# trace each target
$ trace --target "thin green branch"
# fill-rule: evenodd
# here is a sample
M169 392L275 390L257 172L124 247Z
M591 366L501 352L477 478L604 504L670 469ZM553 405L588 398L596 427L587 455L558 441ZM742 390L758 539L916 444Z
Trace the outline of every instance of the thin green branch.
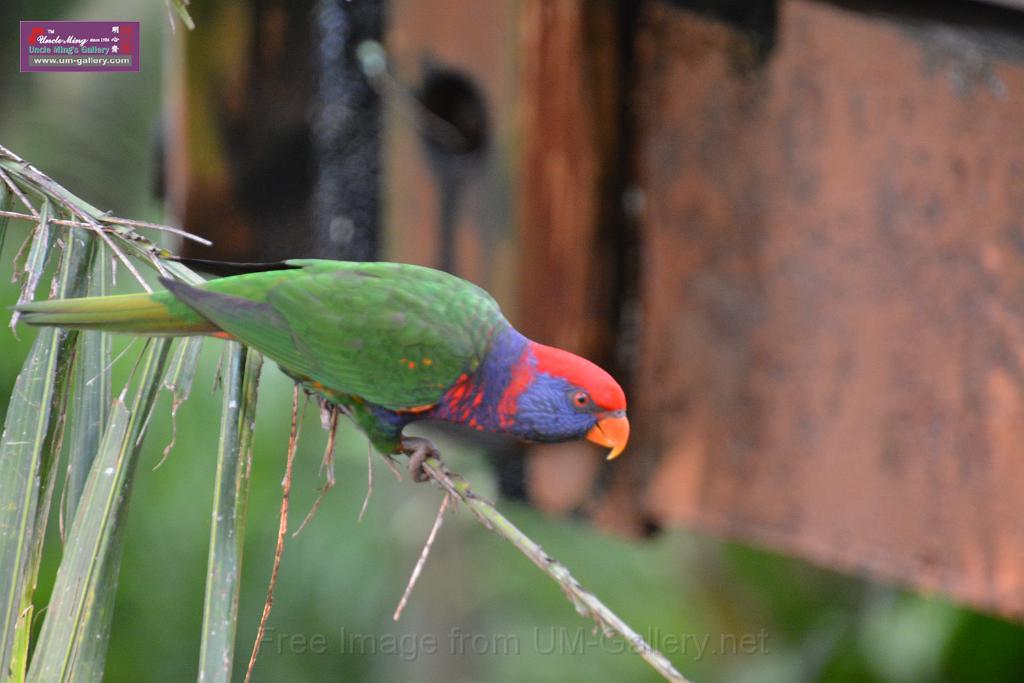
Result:
M194 30L195 26L194 22L188 10L188 6L191 0L167 0L169 9L173 9L173 13L170 17L171 29L175 29L173 14L177 15L188 30Z
M118 234L117 225L146 228L177 235L194 242L207 246L213 246L211 241L182 229L171 226L113 216L109 216L102 219L103 229L110 234ZM24 213L5 209L0 211L0 218L10 218L38 222L39 217ZM51 219L52 224L71 227L92 228L91 224L85 222L65 219Z
M539 568L557 582L578 613L595 621L605 636L619 635L654 669L665 679L674 683L690 683L674 667L664 655L649 644L591 592L585 589L562 563L554 559L503 515L490 503L473 492L468 481L450 470L436 458L428 458L423 467L429 474L445 491L461 500L485 527L511 543Z

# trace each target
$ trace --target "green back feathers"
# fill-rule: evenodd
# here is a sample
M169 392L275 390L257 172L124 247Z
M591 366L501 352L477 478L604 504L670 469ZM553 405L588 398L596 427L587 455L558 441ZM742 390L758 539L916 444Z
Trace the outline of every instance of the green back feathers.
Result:
M167 282L173 295L225 332L269 356L291 374L317 382L335 393L349 394L395 410L434 404L461 373L472 371L482 361L496 332L508 325L492 297L473 284L443 272L406 264L298 260L287 262L302 268L256 273L210 281L200 288Z

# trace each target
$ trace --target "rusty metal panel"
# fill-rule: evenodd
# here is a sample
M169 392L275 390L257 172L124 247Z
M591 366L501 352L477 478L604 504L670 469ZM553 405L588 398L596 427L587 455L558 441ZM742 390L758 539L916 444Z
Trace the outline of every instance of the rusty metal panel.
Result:
M830 565L934 589L1004 614L1024 615L1024 90L1024 36L1000 38L998 51L945 25L860 14L834 5L793 0L781 3L774 47L762 61L743 34L668 3L647 3L637 36L638 175L643 194L641 285L642 323L633 397L636 451L662 454L656 468L646 473L645 516L753 540ZM635 477L612 488L619 500L627 498Z

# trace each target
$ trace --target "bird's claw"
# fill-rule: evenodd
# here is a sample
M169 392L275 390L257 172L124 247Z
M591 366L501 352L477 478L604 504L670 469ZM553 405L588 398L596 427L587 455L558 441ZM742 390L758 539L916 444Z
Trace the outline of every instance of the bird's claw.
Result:
M401 452L406 454L409 458L408 467L411 478L416 482L424 482L431 478L424 465L427 460L431 458L440 461L440 453L430 440L420 437L403 437L401 444Z

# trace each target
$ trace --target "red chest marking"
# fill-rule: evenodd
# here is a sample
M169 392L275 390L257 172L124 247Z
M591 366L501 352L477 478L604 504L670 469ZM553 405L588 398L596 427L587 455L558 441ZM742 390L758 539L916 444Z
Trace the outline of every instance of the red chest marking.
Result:
M464 373L458 377L455 383L447 392L446 397L450 403L460 403L466 396L470 388L469 377Z
M517 410L517 402L520 395L525 391L532 381L534 374L531 364L531 356L525 348L513 366L511 378L501 399L498 408L499 424L503 429L507 429L514 423Z

